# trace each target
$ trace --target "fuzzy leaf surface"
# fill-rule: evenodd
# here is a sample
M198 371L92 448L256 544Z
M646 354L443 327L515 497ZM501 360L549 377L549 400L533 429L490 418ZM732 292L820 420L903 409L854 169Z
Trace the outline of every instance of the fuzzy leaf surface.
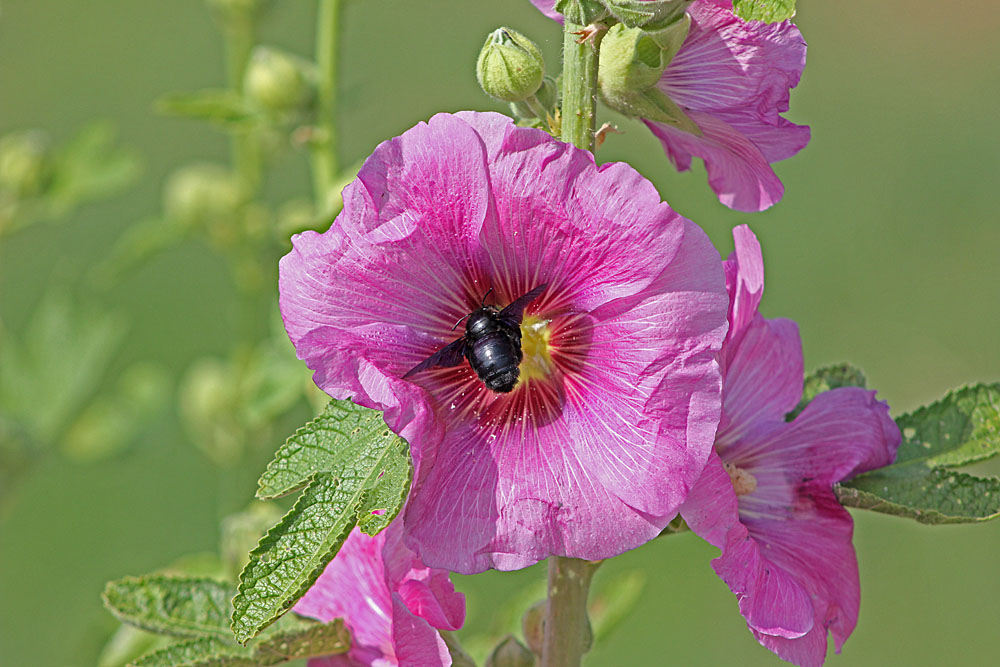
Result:
M397 515L409 489L411 474L408 444L400 438L384 436L379 430L370 441L360 437L366 432L362 429L357 434L359 439L351 442L352 458L333 457L337 464L326 463L327 470L316 474L290 512L267 533L250 555L249 562L242 572L237 595L233 601L232 629L239 642L246 642L284 613L308 590L336 554L356 524L369 535L377 534Z
M943 468L929 468L919 461L891 466L862 474L834 488L842 505L913 519L926 524L972 523L1000 517L1000 480L993 478L983 478Z
M401 439L388 429L380 412L358 406L347 400L332 400L318 417L296 431L279 449L258 482L257 497L263 500L273 499L302 488L318 473L330 472L334 473L347 467L372 447L390 447Z
M231 637L228 628L232 590L230 586L211 579L203 578L162 575L149 575L141 577L128 577L107 583L102 597L107 608L123 622L155 633L184 637Z
M214 638L200 638L176 643L145 655L130 663L128 667L258 667L257 661L253 658L251 649L239 646L230 641Z
M951 392L940 400L896 419L904 438L897 457L897 463L912 461L924 461L927 465L948 467L968 464L988 459L1000 453L1000 382L964 387Z
M733 0L734 12L745 20L763 21L769 23L779 22L790 18L795 15L796 0Z
M281 623L259 640L248 646L237 645L231 638L225 639L210 637L182 641L150 653L131 663L137 667L264 667L300 659L325 656L347 652L350 647L350 636L341 618L327 624L293 616L284 617Z

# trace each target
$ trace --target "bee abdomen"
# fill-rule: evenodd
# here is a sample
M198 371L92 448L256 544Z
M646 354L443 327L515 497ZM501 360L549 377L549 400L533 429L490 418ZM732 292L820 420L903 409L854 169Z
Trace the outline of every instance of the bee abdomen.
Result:
M515 341L513 336L500 330L489 333L475 341L467 350L466 355L471 366L490 391L501 393L510 392L517 383L519 372L518 367L522 357L519 340Z

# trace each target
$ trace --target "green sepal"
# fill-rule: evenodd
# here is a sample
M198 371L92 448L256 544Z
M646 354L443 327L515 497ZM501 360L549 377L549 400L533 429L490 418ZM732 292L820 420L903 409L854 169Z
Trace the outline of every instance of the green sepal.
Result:
M543 57L536 44L522 34L510 28L502 27L492 32L487 38L477 60L477 79L484 92L495 99L508 102L520 102L534 95L543 84L545 69Z
M229 585L207 578L163 575L149 575L140 577L127 577L107 583L102 595L105 606L122 622L151 632L181 637L231 637L228 629L232 591Z
M287 611L311 586L334 557L355 525L368 535L375 535L387 526L398 513L408 492L412 473L408 444L383 426L375 432L355 425L350 432L353 439L348 445L338 428L328 429L332 414L342 417L352 412L368 410L343 401L333 401L325 413L295 434L301 443L308 432L316 435L310 445L330 453L327 461L312 455L298 456L300 450L288 450L279 468L288 474L275 486L261 485L280 493L301 485L300 474L313 467L309 484L290 512L270 530L250 554L249 562L241 574L238 592L233 602L232 630L239 642L246 642ZM338 442L345 452L338 452L333 442ZM370 418L363 423L371 426Z
M848 363L841 363L820 368L807 375L804 380L802 396L797 406L785 416L786 421L791 421L800 414L811 401L819 394L840 387L866 387L866 378L862 371Z
M608 17L608 12L604 5L598 0L555 0L554 5L554 10L562 15L567 22L582 26L587 26Z
M763 21L769 23L774 23L788 19L795 15L796 0L733 0L733 5L736 15L745 20Z
M603 0L605 6L611 15L626 26L634 28L641 28L647 31L657 31L665 28L684 16L686 10L693 0Z
M966 387L950 393L940 400L897 419L903 438L895 464L862 474L835 487L839 499L843 505L911 518L930 524L979 522L1000 516L1000 479L982 478L950 469L956 466L982 461L1000 453L1000 383Z
M602 41L598 76L599 92L603 101L612 108L628 116L637 117L666 124L697 136L701 136L701 130L673 100L656 86L674 54L670 49L663 48L662 43L678 47L690 26L690 19L686 16L667 31L660 32L656 38L640 29L618 24L609 29Z
M160 114L204 120L226 127L244 126L254 121L256 117L255 112L240 95L230 90L220 89L206 89L197 91L169 93L158 98L155 103L155 108Z

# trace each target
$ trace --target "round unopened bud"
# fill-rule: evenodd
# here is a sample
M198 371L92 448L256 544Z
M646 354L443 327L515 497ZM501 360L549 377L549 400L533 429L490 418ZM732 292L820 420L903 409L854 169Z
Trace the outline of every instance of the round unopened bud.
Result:
M246 70L244 80L244 92L248 100L259 108L267 112L280 114L307 108L315 96L315 82L316 78L313 65L294 55L275 49L264 46L258 46L254 50Z
M522 617L522 630L525 640L532 651L538 655L542 654L544 642L545 624L545 619L547 612L548 604L547 600L540 600L525 611Z
M192 164L180 168L170 175L164 188L164 207L166 215L170 220L186 227L210 226L224 220L231 220L244 202L245 197L237 175L222 166L211 164Z
M10 134L0 139L0 189L6 190L18 197L32 196L42 191L48 183L52 169L52 158L50 141L47 135L39 130L29 130Z
M519 102L535 94L542 85L545 70L542 56L536 45L522 34L509 28L501 27L490 34L486 41L477 61L477 78L484 92L497 99L509 102Z
M534 667L535 661L534 655L512 635L507 635L496 647L484 663L484 667Z

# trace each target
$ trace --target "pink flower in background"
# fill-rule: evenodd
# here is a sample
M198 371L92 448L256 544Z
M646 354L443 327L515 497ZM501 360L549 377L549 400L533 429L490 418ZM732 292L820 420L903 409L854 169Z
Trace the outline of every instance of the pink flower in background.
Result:
M449 652L437 629L453 631L461 627L465 614L464 595L455 591L446 571L427 568L401 543L402 525L397 521L377 536L370 537L355 529L320 577L293 609L298 614L327 622L342 617L353 638L349 653L309 661L310 667L356 667L360 665L377 667L414 666L447 666L452 664Z
M761 211L781 200L785 188L769 164L791 157L807 145L810 138L810 128L792 123L779 115L789 109L789 90L797 85L806 62L806 45L797 27L790 20L773 24L742 20L733 13L731 0L696 0L688 9L691 22L689 34L660 79L659 88L673 100L701 130L701 137L659 122L644 121L660 141L673 164L680 171L690 170L692 157L704 159L711 187L725 206L742 211ZM532 0L547 15L554 16L549 0Z
M280 303L285 325L299 356L313 369L315 382L329 394L384 411L387 424L410 443L417 471L404 513L407 543L426 564L466 573L524 567L554 554L590 559L612 557L655 537L674 515L704 467L719 420L721 384L715 359L725 334L726 297L721 261L703 232L662 203L654 187L627 164L595 165L592 155L498 114L464 112L437 116L380 145L344 193L345 207L326 234L301 233L280 266ZM506 395L490 392L466 362L402 376L459 336L454 323L486 301L501 308L543 284L544 291L528 305L520 328L524 355L518 385Z
M858 570L852 543L852 519L833 494L832 485L859 473L891 464L901 437L885 403L874 399L875 392L857 388L839 388L819 394L791 423L784 418L800 401L803 383L803 361L797 326L788 319L765 320L757 311L763 289L763 266L759 242L746 225L734 229L735 253L724 263L730 297L730 328L720 359L723 375L723 414L712 458L680 512L694 532L723 551L712 566L738 598L740 610L758 641L784 659L802 666L822 665L830 631L838 652L856 624L859 604Z

